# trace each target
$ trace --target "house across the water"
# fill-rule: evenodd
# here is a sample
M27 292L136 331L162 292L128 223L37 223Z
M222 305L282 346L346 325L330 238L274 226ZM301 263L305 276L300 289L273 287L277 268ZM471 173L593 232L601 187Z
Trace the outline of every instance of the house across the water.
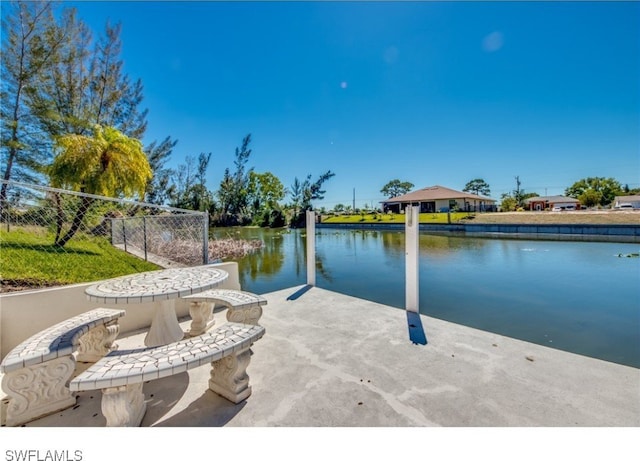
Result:
M413 191L407 194L389 199L381 202L383 211L401 213L408 205L420 206L420 213L443 212L454 210L474 212L472 211L496 211L496 200L486 197L456 190L437 185Z
M531 211L544 211L545 209L554 210L577 210L581 208L580 201L572 197L560 196L537 196L535 197L531 197L524 200L525 208Z
M616 196L613 204L615 209L625 209L640 210L640 195L629 195L627 196Z

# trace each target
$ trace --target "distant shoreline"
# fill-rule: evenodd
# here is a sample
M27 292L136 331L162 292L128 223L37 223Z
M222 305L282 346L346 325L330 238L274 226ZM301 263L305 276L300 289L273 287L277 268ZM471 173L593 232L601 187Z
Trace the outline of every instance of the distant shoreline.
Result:
M559 212L539 211L511 212L483 213L478 213L472 222L484 224L593 224L606 225L619 224L640 225L640 210L623 211L619 210L596 210L594 211L587 210L583 211L563 211Z
M420 232L440 234L456 235L468 237L549 240L592 241L627 243L640 243L640 224L592 223L537 223L533 222L505 223L458 222L453 224L441 223L420 223ZM318 229L323 229L384 230L403 231L405 226L401 223L377 223L373 222L347 223L333 223L317 223Z
M564 211L560 212L542 211L502 212L485 212L472 214L472 219L456 219L452 217L451 224L494 224L527 225L634 225L640 226L640 210L589 210L585 211ZM387 221L386 217L381 220L376 220L371 214L361 217L355 214L350 216L322 216L321 223L326 224L378 224L382 226L398 224L404 224L404 215L392 215L395 219ZM438 219L433 223L438 224L446 223L446 213L432 213L430 214L421 214L421 223L428 224L426 217L431 216ZM353 219L357 217L357 222Z

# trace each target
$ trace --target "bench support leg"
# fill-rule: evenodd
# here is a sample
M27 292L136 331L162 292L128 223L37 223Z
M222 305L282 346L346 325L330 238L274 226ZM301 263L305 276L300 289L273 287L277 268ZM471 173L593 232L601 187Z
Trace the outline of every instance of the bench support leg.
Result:
M75 359L71 354L49 361L4 374L2 381L2 388L9 398L6 416L6 426L17 426L41 417L75 405L76 399L69 390L68 383L75 369Z
M94 363L112 351L117 350L118 344L113 344L119 333L119 325L117 319L104 325L99 326L89 331L79 339L77 361L82 362L89 362Z
M237 404L250 396L251 392L251 388L249 385L249 378L246 371L250 361L251 350L247 348L234 355L231 355L212 363L213 368L210 374L209 387L212 391L220 395L230 401Z
M142 390L143 383L132 384L103 389L101 405L102 412L106 419L106 427L136 427L140 425L146 411L146 404Z
M205 332L213 326L215 322L213 314L213 304L205 301L192 301L190 303L189 310L192 321L187 335L192 337L200 335Z
M262 315L262 306L250 306L252 307L233 308L229 308L227 311L226 317L229 322L240 323L254 325L258 325L258 322Z

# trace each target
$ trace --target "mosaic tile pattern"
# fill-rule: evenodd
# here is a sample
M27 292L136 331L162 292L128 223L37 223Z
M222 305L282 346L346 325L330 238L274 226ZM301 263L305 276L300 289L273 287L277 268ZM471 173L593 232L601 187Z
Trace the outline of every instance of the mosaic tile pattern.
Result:
M106 324L125 315L126 311L100 308L83 313L59 323L47 329L32 336L14 348L4 359L0 365L0 372L6 373L26 367L51 360L63 356L72 354L78 347L80 337L95 327Z
M265 327L231 323L227 323L208 333L162 346L132 350L113 351L71 381L69 387L71 391L95 390L139 383L180 373L199 366L213 362L247 348L264 335Z
M208 266L198 266L183 268L173 268L147 272L105 280L89 287L84 291L90 301L111 304L119 304L142 303L179 298L188 295L195 294L219 285L227 279L229 275L226 271Z

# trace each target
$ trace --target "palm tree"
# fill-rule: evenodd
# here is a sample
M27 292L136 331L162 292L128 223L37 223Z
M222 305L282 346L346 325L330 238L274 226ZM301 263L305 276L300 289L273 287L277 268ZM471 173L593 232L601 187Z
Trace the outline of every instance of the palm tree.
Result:
M152 172L140 141L136 139L128 137L113 127L95 125L93 137L83 135L69 134L57 137L55 141L55 147L58 152L48 171L53 187L69 188L83 193L107 196L122 196L132 197L137 193L140 197L144 196L146 186L152 177ZM72 238L79 228L88 210L94 201L93 197L83 196L69 231L60 239L61 224L59 220L55 244L61 248Z

